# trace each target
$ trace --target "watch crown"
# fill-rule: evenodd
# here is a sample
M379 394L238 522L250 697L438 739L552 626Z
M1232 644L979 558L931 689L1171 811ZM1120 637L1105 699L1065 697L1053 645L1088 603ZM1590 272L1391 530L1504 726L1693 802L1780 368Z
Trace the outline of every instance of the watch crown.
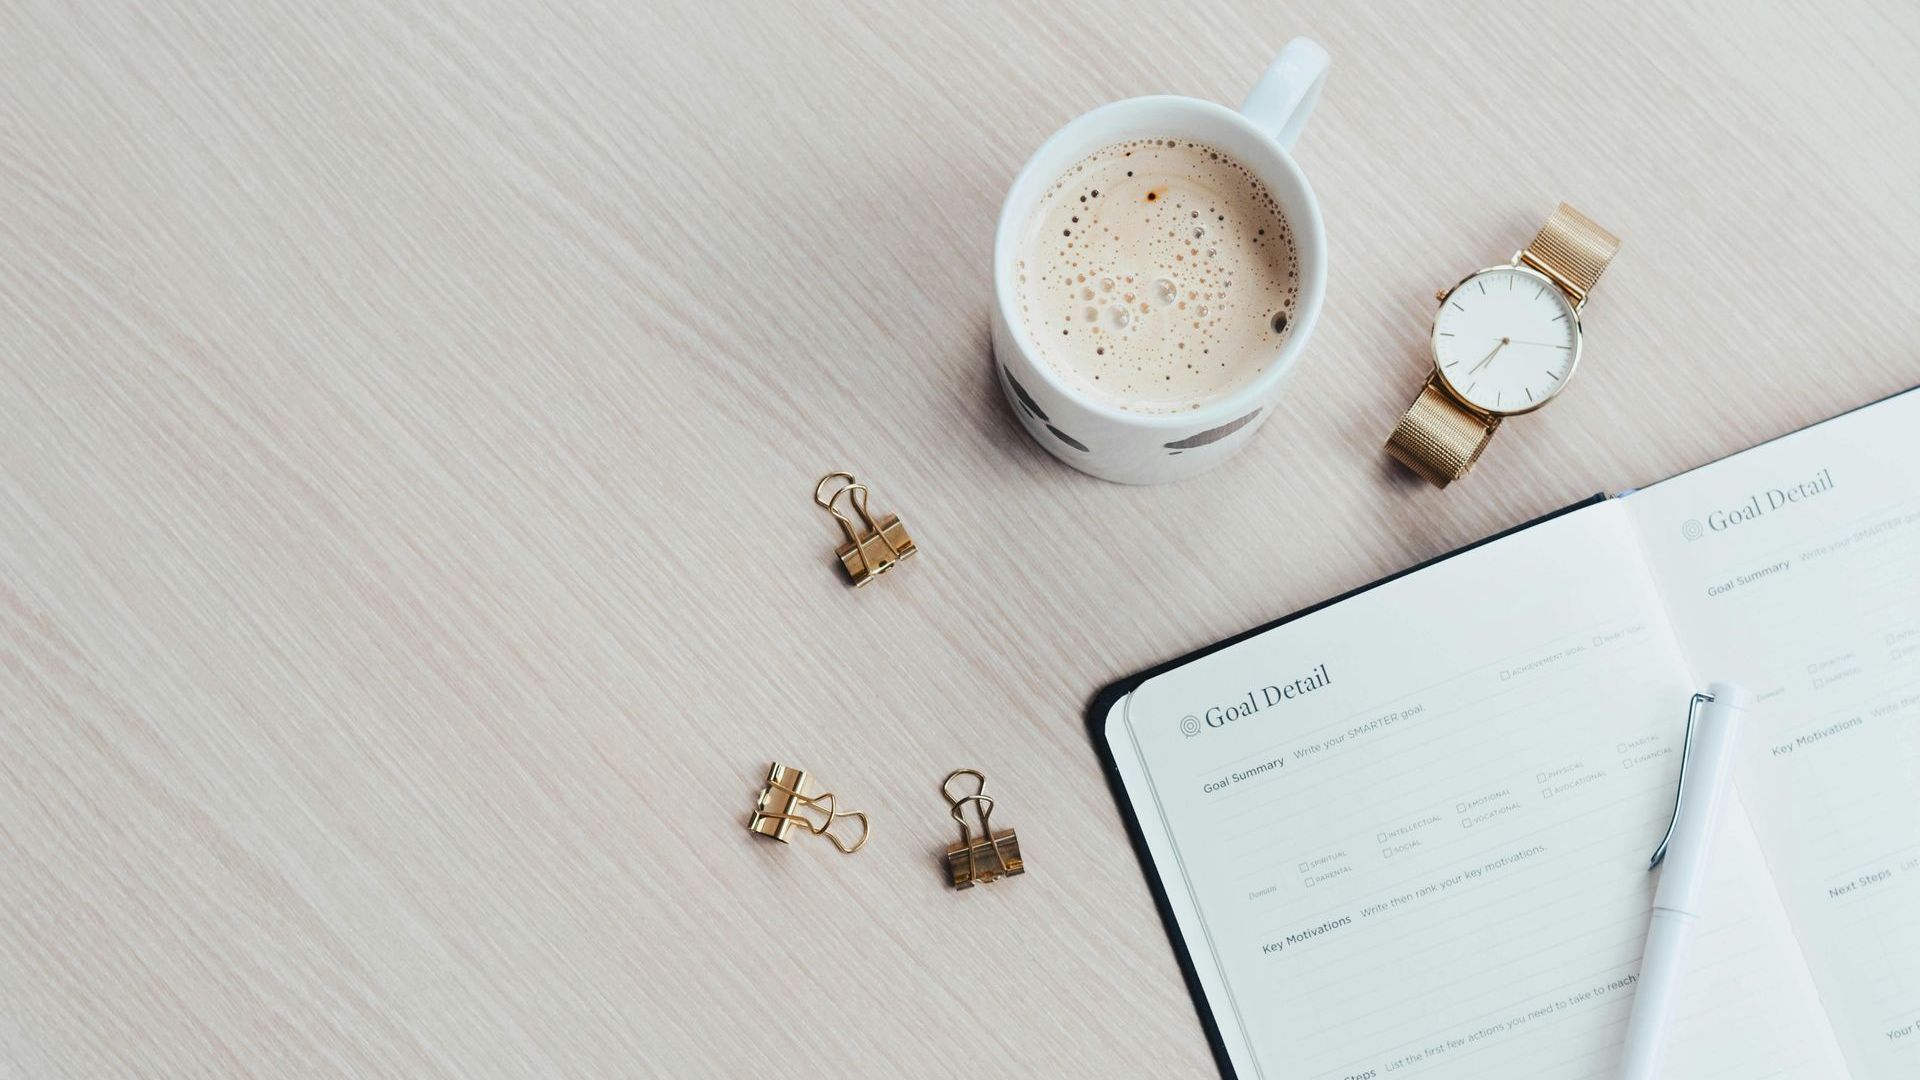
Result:
M1447 288L1436 289L1434 296L1436 302L1444 302L1449 292Z

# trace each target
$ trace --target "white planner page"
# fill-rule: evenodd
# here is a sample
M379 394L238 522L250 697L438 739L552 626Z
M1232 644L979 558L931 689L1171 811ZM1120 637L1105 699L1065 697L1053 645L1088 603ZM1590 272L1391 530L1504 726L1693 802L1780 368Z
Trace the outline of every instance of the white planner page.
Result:
M1399 579L1148 680L1113 709L1107 731L1149 849L1238 1076L1270 1078L1609 1077L1639 964L1653 882L1645 865L1671 810L1686 703L1693 688L1623 507L1612 503L1576 511ZM1735 812L1708 900L1711 928L1696 940L1673 1072L1690 1077L1834 1077L1840 1063L1752 838Z
M1739 681L1762 698L1754 725L1743 737L1736 781L1817 988L1855 1077L1920 1077L1920 590L1920 392L1909 392L1627 496L1622 501L1638 524L1674 623L1698 677Z

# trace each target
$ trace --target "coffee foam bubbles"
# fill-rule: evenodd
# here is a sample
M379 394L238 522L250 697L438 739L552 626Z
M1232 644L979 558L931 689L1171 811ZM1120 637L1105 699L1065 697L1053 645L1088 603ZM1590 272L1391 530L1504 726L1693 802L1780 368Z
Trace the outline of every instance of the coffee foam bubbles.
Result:
M1200 143L1160 139L1128 141L1101 148L1068 170L1044 193L1026 226L1016 267L1023 323L1043 362L1072 389L1111 406L1141 413L1168 414L1194 410L1247 384L1275 360L1291 329L1299 288L1298 255L1285 218L1270 192L1245 166L1215 148Z

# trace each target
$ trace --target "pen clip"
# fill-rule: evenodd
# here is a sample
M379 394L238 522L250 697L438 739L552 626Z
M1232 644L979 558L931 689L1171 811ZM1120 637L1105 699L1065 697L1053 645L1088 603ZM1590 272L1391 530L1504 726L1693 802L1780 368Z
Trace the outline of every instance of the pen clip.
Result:
M1690 757L1696 714L1701 705L1715 700L1714 695L1696 692L1692 696L1689 703L1673 813L1666 831L1649 863L1649 872L1658 867L1666 855L1669 843L1677 826L1687 778L1687 767Z

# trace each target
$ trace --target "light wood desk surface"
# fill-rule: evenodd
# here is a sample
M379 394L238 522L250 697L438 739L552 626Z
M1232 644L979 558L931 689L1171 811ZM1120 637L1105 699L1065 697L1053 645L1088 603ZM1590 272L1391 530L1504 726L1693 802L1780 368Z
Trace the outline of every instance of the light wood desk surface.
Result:
M1864 0L1815 5L1438 3L968 4L200 0L155 7L86 0L0 11L0 965L0 1075L366 1075L1211 1075L1205 1043L1081 723L1087 695L1111 679L1589 494L1656 479L1914 383L1920 335L1920 7ZM1297 152L1324 202L1333 265L1326 310L1279 416L1227 467L1176 488L1125 489L1071 473L1026 440L997 397L986 342L992 220L1025 154L1071 115L1118 96L1173 91L1233 103L1294 33L1330 48L1332 81ZM1437 494L1386 467L1378 443L1419 382L1433 288L1510 254L1564 197L1626 241L1588 314L1587 361L1561 402L1502 433L1468 481ZM936 783L960 764L985 769L1033 867L1023 879L953 895L934 866L950 827ZM859 855L752 841L741 824L771 756L805 766L876 822ZM827 562L833 526L808 498L818 475L853 468L910 524L923 555L856 594Z

